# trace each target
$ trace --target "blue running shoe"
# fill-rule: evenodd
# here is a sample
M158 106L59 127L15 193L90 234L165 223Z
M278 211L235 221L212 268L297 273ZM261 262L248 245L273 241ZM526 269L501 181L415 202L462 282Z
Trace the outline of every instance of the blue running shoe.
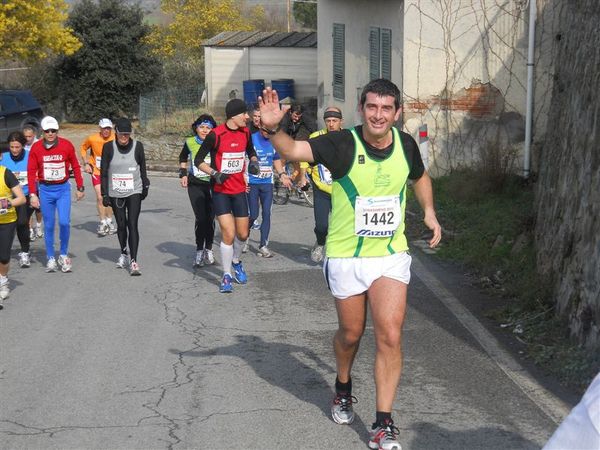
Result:
M229 274L225 274L222 279L222 281L220 287L220 292L223 293L230 293L233 291L232 280L231 276Z
M237 263L232 263L232 266L234 270L234 278L238 284L246 284L247 282L247 276L242 265L241 261Z

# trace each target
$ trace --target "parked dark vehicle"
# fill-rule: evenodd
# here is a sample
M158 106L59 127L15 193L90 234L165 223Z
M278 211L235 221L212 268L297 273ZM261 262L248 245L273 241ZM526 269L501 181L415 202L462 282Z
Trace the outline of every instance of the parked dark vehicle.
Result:
M7 140L8 136L11 132L21 130L24 125L29 124L33 125L39 130L40 126L40 122L44 115L40 104L33 96L30 90L0 90L0 147L6 147Z

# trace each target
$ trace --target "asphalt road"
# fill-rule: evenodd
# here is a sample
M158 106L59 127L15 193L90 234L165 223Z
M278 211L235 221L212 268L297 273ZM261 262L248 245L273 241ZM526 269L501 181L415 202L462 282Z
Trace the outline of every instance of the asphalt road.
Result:
M119 254L117 236L96 237L97 218L88 178L86 199L73 204L71 246L74 272L45 274L42 241L32 243L33 263L30 269L20 269L14 261L9 274L12 291L0 314L0 449L182 449L186 448L235 449L316 448L343 449L367 448L367 430L374 418L374 389L372 379L374 345L372 329L368 327L353 371L357 418L351 426L338 426L328 417L336 368L330 343L338 321L319 267L310 262L309 250L313 242L311 209L297 205L274 206L271 245L276 257L264 260L256 255L258 231L252 231L251 252L243 257L250 281L230 295L218 294L219 265L194 270L193 215L186 195L175 178L151 177L152 186L140 216L141 242L138 258L143 276L134 278L114 266ZM410 304L404 332L405 368L393 412L404 449L534 449L543 446L567 408L507 355L419 258L415 263L409 294Z

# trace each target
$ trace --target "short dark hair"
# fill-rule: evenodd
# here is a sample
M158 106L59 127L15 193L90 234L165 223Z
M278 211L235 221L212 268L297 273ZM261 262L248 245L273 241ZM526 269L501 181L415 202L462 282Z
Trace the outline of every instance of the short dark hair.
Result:
M369 82L363 89L360 99L360 106L363 107L365 103L367 94L369 93L373 93L380 97L389 96L394 97L394 103L397 110L400 109L400 106L402 98L400 91L396 85L389 80L385 79L376 79Z
M21 131L15 131L11 133L10 133L7 140L9 143L15 141L19 142L24 146L26 145L27 141L25 137Z
M293 113L301 114L304 112L304 108L302 104L298 103L293 103L290 108L290 114Z

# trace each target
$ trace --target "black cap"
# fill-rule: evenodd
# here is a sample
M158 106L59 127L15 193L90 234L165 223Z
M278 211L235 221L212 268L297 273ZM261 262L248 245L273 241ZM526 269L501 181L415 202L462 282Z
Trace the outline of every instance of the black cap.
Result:
M131 121L127 118L120 118L115 121L115 131L118 133L132 133L132 128Z
M248 111L248 107L244 101L240 99L235 98L230 100L229 100L225 107L226 118L229 119L239 114L245 113Z

